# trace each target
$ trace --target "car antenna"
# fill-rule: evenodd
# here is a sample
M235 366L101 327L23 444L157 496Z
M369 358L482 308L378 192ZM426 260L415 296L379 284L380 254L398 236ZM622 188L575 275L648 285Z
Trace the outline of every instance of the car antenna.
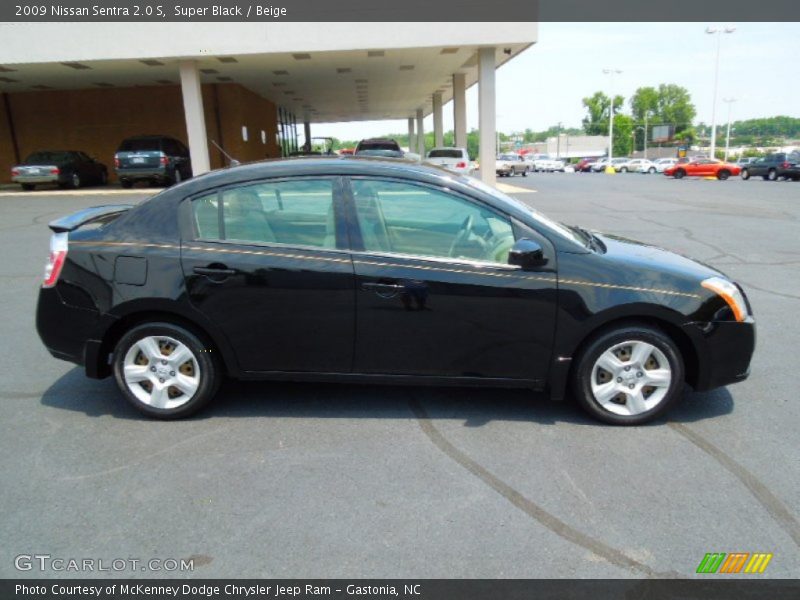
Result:
M237 166L241 164L238 160L229 155L214 139L210 139L211 143L229 160L229 166Z

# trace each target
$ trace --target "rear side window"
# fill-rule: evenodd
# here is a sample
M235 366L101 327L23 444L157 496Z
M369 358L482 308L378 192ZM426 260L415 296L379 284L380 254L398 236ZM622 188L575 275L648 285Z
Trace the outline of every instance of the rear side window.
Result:
M264 183L230 188L217 193L194 200L192 206L196 229L200 239L238 241L246 243L269 243L326 248L336 248L335 223L333 207L333 181L328 179L315 179Z

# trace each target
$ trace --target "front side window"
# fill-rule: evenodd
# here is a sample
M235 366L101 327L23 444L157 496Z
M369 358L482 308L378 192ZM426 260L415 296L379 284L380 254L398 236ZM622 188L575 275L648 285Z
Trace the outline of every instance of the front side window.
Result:
M240 241L246 243L274 243L295 246L308 246L326 248L336 248L335 221L333 207L333 181L328 179L314 179L263 183L230 188L194 200L192 206L196 229L200 239Z
M436 189L393 181L359 179L351 181L357 218L365 250L417 256L475 260L507 264L509 251L515 240L510 219L479 204Z

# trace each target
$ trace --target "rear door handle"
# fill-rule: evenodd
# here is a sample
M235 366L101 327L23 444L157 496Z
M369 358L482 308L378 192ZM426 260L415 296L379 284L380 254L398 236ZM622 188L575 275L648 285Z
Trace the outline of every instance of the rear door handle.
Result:
M234 269L230 269L224 266L217 267L194 267L193 272L199 275L212 276L229 276L237 274Z

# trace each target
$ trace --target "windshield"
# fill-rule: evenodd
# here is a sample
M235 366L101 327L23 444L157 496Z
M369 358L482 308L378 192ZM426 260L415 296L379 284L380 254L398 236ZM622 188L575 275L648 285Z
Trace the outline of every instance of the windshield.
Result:
M504 202L511 204L529 214L545 227L558 234L582 246L586 246L587 241L584 236L573 229L563 224L548 217L542 213L522 202L513 198L475 178L469 177L460 179L469 185L486 193Z
M399 151L399 146L394 140L387 140L385 141L367 141L361 142L358 146L357 152L360 153L366 150L388 150Z
M161 147L161 138L132 138L123 141L119 148L118 152L130 152L153 151L160 151Z
M429 158L462 158L462 151L455 149L435 149L430 151Z
M401 158L404 156L402 151L396 149L384 148L359 148L355 154L359 156L373 156L378 157Z

